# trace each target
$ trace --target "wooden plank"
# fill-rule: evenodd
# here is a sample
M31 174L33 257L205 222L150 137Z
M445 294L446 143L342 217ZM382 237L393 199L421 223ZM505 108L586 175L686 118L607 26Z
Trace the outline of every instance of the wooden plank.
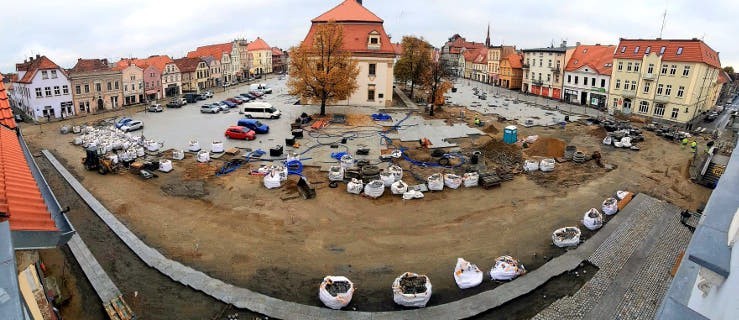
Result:
M671 277L674 277L676 274L678 270L684 256L685 252L686 251L682 250L677 257L675 262L670 272Z

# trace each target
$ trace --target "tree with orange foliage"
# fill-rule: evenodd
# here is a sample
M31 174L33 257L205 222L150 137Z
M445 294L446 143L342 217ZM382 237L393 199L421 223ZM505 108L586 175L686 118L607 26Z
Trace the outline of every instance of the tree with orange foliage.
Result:
M453 87L452 81L453 74L449 64L445 60L439 59L438 55L435 55L430 64L428 70L425 74L424 82L431 94L429 101L431 105L429 112L429 116L434 116L435 105L443 105L444 101L444 93Z
M312 45L301 44L290 49L290 60L288 88L290 94L297 95L311 103L320 101L321 105L320 114L325 115L325 104L347 99L358 87L356 80L359 70L356 60L351 59L351 53L343 49L343 27L334 21L316 26Z

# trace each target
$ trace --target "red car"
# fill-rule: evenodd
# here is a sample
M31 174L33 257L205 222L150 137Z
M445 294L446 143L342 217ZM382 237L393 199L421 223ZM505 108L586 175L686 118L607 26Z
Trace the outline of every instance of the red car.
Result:
M225 137L232 139L255 140L256 135L255 131L254 131L242 126L229 126L225 132Z
M226 100L236 104L239 105L240 105L245 102L244 101L239 99L231 98L230 98L226 99Z

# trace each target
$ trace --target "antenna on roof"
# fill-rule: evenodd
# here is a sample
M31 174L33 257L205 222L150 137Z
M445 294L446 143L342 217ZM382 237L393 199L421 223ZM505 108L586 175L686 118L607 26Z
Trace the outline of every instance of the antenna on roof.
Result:
M659 34L659 38L662 38L663 31L665 26L666 22L667 9L666 8L663 14L662 22Z

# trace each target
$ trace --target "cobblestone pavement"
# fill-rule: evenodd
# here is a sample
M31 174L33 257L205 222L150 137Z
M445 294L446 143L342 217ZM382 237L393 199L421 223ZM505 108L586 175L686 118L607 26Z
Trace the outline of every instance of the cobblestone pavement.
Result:
M543 320L554 319L652 319L669 284L670 278L669 271L673 265L679 252L687 247L691 234L679 221L680 209L672 205L650 197L639 197L644 200L638 204L641 208L640 212L626 220L588 259L600 269L591 280L587 283L574 295L560 299L533 318Z

